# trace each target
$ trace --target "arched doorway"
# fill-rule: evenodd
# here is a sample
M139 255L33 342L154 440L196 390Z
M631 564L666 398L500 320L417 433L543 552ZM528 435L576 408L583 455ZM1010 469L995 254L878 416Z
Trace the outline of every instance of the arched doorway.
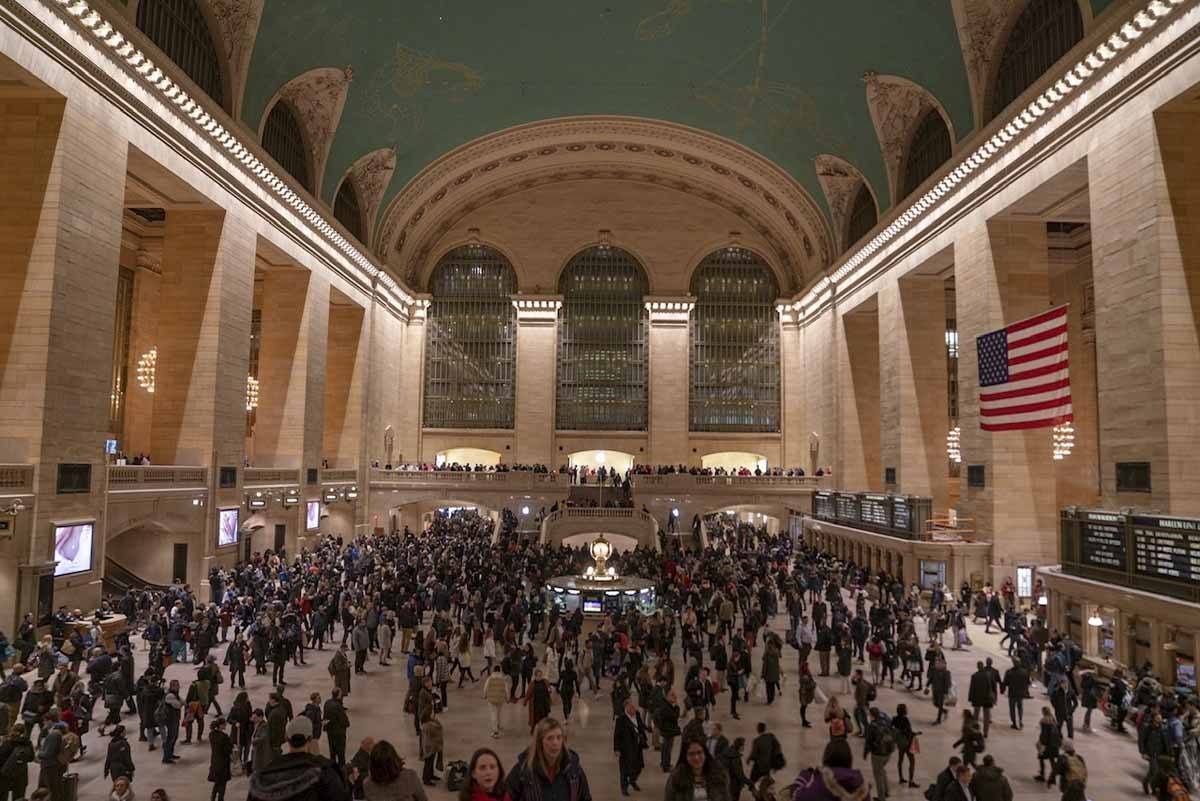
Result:
M447 467L451 465L472 466L482 465L486 467L497 466L501 461L501 453L492 450L469 447L448 448L436 454L435 463L438 468Z
M568 455L568 465L595 470L604 467L610 470L615 470L622 474L632 468L634 461L634 454L613 450L587 450L574 452Z
M735 474L744 468L752 473L757 469L766 472L768 465L765 455L749 452L727 451L707 454L702 457L702 467L715 470L723 469L728 473Z

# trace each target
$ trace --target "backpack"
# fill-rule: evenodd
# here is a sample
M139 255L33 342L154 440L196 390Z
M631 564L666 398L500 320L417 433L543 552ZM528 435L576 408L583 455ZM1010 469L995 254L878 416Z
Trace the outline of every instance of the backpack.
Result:
M877 691L875 685L869 685L867 692L867 701L872 702L876 700L877 696Z
M829 722L829 731L831 737L846 737L846 731L845 718L841 716L833 718Z
M1081 784L1086 784L1087 778L1087 771L1085 763L1078 755L1071 754L1065 756L1064 760L1065 766L1065 778L1067 783L1078 782Z
M62 735L62 744L57 759L58 763L63 766L68 766L80 750L80 740L78 736L72 732L68 731Z
M165 725L168 719L168 712L165 700L160 700L154 711L154 719L157 725Z
M20 701L23 693L17 683L18 677L14 673L0 685L0 702L7 703L15 703Z
M448 763L445 770L446 784L447 789L452 792L458 792L467 780L468 768L465 762L460 760L456 760Z
M880 732L878 742L878 746L884 756L889 756L895 752L896 748L895 733L891 725L879 725Z
M1179 777L1175 776L1169 776L1165 784L1166 798L1170 801L1190 801L1190 796L1187 788Z

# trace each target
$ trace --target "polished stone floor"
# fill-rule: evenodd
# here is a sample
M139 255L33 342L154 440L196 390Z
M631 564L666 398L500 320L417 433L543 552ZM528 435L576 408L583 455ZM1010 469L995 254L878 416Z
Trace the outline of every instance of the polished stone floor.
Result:
M349 754L365 736L391 740L413 768L421 770L411 720L401 713L406 684L402 659L396 659L388 669L368 662L369 676L355 678L347 709L351 722ZM784 696L769 707L759 698L739 707L741 721L728 717L728 695L720 695L715 719L722 722L726 736L753 738L756 723L764 720L782 741L788 765L777 777L781 786L791 781L798 769L818 763L827 735L820 723L807 730L801 728L795 694L796 652L786 649ZM501 739L490 738L480 683L451 691L449 708L442 718L446 731L445 760L468 759L474 747L493 747L509 765L527 744L526 709L518 703L504 708ZM1095 734L1076 733L1075 744L1089 766L1088 797L1097 801L1140 797L1140 774L1145 770L1132 737L1114 734L1095 713ZM619 799L618 776L613 752L608 680L600 697L577 699L569 725L568 744L580 753L595 799ZM997 708L987 750L1007 772L1017 799L1058 798L1058 792L1032 781L1037 768L1034 746L1038 710L1046 701L1039 684L1026 704L1026 726L1022 732L1009 729L1006 703ZM917 800L954 750L950 746L959 736L958 720L933 728L934 711L928 696L883 687L876 703L890 713L898 703L907 703L914 727L924 732L916 772L921 789L897 788L894 762L889 771L893 798ZM138 798L148 798L155 787L165 788L171 799L207 799L210 786L205 783L209 756L208 743L179 746L180 761L169 769L141 743L133 742ZM1002 671L1007 664L997 634L984 634L982 626L970 626L974 646L961 652L947 651L951 671L962 693L976 661L991 654ZM307 667L287 668L288 694L298 712L312 690L329 696L328 651L309 654ZM94 731L86 737L90 752L72 768L80 774L80 799L106 798L110 785L101 776L106 741L98 738ZM639 797L661 799L664 781L657 754L647 753ZM269 690L269 676L249 676L247 682L253 704L261 707ZM811 711L819 721L825 694L839 692L841 681L835 677L819 679L821 695ZM245 798L247 779L238 775L228 786L229 799ZM193 675L190 666L174 665L166 673L185 685ZM861 758L861 740L852 739L857 767L869 767ZM451 799L443 785L430 790L430 799ZM225 685L220 700L226 709L233 696ZM137 724L129 714L124 721L132 731ZM787 625L783 614L775 620L776 628ZM1077 728L1082 722L1082 710L1076 715Z

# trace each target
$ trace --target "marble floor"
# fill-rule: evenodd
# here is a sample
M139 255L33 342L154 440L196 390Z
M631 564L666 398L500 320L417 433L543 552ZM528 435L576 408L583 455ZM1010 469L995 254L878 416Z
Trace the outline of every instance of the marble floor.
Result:
M402 659L385 668L368 662L369 675L355 677L347 706L350 722L348 757L364 736L391 740L412 767L420 771L416 739L409 718L401 713L406 684ZM795 697L796 653L786 648L784 697L770 706L752 696L750 705L739 704L740 720L729 718L727 695L721 694L714 719L722 722L726 736L753 738L757 721L765 721L782 741L788 765L777 777L780 786L790 782L801 768L818 763L827 735L822 725L802 729ZM490 738L481 683L451 690L449 708L442 718L446 732L445 760L468 759L474 747L493 747L509 765L529 742L525 707L512 703L503 710L501 739ZM1088 798L1098 801L1141 797L1140 776L1144 769L1133 738L1112 732L1096 712L1094 734L1076 733L1075 745L1089 766ZM568 745L580 753L595 799L619 799L618 775L613 750L608 680L600 697L577 698L568 729ZM1017 799L1058 798L1058 793L1032 780L1037 768L1034 746L1038 710L1046 701L1039 684L1026 704L1026 727L1022 732L1009 729L1006 703L997 708L987 747L1007 773ZM958 718L934 728L935 713L928 696L881 687L877 704L890 713L898 703L907 703L914 727L923 732L916 774L921 789L897 788L894 763L889 769L892 798L920 800L926 786L945 765L958 734ZM139 798L148 798L153 788L164 787L172 799L208 799L210 786L206 783L209 752L207 743L179 746L180 760L170 769L141 743L132 742L136 769L134 785ZM961 652L947 651L951 671L962 693L977 660L991 654L1002 671L1007 664L998 634L984 634L982 626L971 626L972 647ZM331 685L326 666L330 652L308 654L308 666L287 669L288 695L298 712L312 690L327 698ZM90 746L87 756L72 768L80 774L80 799L105 799L110 785L101 775L106 743L92 731L85 740ZM664 782L657 754L648 752L639 797L661 799ZM261 707L269 691L269 676L247 676L252 703ZM819 678L818 704L809 709L819 719L826 695L840 691L840 678ZM238 775L228 786L229 799L245 798L248 780ZM191 666L172 665L166 675L185 684L193 677ZM861 740L852 738L857 767L869 767L861 758ZM443 785L429 790L430 799L451 799ZM233 696L225 685L220 700L226 709ZM132 731L137 724L132 715L123 720ZM775 619L775 628L786 626L786 615ZM138 651L139 663L147 652Z

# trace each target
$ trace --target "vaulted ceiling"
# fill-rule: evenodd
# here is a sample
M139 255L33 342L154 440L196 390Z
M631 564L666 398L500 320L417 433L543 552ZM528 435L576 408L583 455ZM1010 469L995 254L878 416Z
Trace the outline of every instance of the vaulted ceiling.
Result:
M988 66L995 58L998 38L1026 0L873 0L867 3L824 0L528 0L522 3L434 0L358 0L346 5L315 0L214 0L215 13L226 22L241 15L242 53L226 39L234 80L235 111L256 132L277 98L285 96L303 117L313 154L316 190L329 203L346 175L371 187L364 204L380 227L395 226L389 205L415 177L454 149L513 126L577 115L605 115L662 120L728 139L774 163L810 197L825 229L806 230L827 262L836 253L841 235L836 218L845 199L829 192L842 176L861 176L871 188L881 213L895 202L896 162L915 115L936 107L958 143L977 126ZM1080 0L1087 21L1115 0Z

